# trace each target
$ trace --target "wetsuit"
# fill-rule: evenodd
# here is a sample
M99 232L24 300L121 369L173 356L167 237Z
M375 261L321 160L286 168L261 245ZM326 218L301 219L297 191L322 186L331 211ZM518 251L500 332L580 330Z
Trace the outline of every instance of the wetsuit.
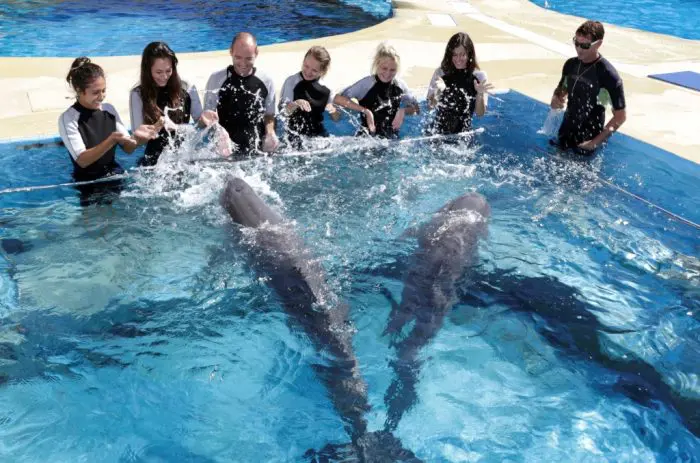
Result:
M625 108L625 98L622 80L617 72L610 62L601 56L595 62L586 64L576 57L568 59L563 68L562 76L558 86L559 89L566 89L568 97L566 112L558 133L558 145L564 149L575 148L581 143L593 139L602 132L605 122L605 100L609 98L614 110L621 110Z
M357 99L359 104L373 113L376 130L375 135L380 137L391 138L398 138L398 131L392 128L392 122L403 102L413 105L418 105L417 101L403 81L397 78L388 83L383 83L375 74L364 78L342 91L344 97ZM367 127L366 116L362 114L361 119L363 127ZM358 135L365 132L359 131Z
M475 84L479 82L485 82L487 77L485 72L477 70L472 73L462 70L457 70L448 74L444 73L442 69L438 68L433 75L428 91L428 99L435 97L438 79L442 79L445 84L445 88L436 107L435 117L429 131L436 134L455 134L464 132L472 129L472 117L475 111L477 93Z
M289 116L287 120L287 134L291 143L297 147L301 145L301 137L329 136L323 124L324 113L327 105L332 103L335 95L320 79L310 81L304 79L301 72L287 78L282 88L279 107L282 111L288 103L301 99L308 101L311 107L311 112L306 112L297 107Z
M76 102L60 116L58 122L61 139L68 150L74 168L73 177L76 182L81 182L95 180L100 178L125 172L115 160L116 144L106 152L97 160L87 167L81 167L77 162L78 157L85 151L96 146L109 137L112 132L118 131L129 137L129 132L122 123L116 110L111 104L103 103L100 110L89 109ZM78 188L81 194L81 204L85 205L91 202L89 196L97 190L107 188L107 186L86 185Z
M168 118L176 124L184 124L189 123L191 117L197 121L201 115L202 111L201 103L196 88L188 85L183 80L180 98L180 107L168 109ZM176 136L176 132L162 128L157 138L149 141L146 145L143 158L139 161L139 165L151 166L156 164L161 153L168 144L170 139ZM141 95L141 88L139 85L130 92L130 114L132 131L144 123L143 101ZM156 101L157 106L164 115L166 106L170 108L172 104L166 87L160 87L158 91Z
M237 146L239 154L248 154L255 150L260 150L265 134L264 117L269 116L274 117L276 113L274 84L270 78L256 69L248 76L242 77L237 74L233 66L228 67L211 75L207 83L204 110L217 110L220 125L226 129L231 139Z

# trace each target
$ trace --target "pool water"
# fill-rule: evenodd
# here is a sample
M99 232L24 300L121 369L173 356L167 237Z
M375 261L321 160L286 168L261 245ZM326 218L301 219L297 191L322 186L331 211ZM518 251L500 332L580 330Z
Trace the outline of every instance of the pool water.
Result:
M168 0L143 1L135 0L101 3L85 0L73 0L54 2L21 0L0 3L0 56L57 56L62 57L95 56L140 55L148 43L159 40L166 41L176 53L206 51L227 49L234 34L240 30L254 33L261 45L328 36L350 32L371 26L391 16L391 3L385 0L339 0L335 1L313 0L276 1L270 0L243 0L216 2L198 0L173 2Z
M226 174L242 175L267 202L291 219L314 255L320 259L335 293L350 304L356 354L368 385L370 430L381 429L387 415L383 396L394 376L389 366L394 354L383 334L390 306L382 288L401 298L403 266L416 243L401 237L407 229L429 219L433 211L466 190L485 194L493 211L488 239L481 243L478 264L437 337L422 351L417 403L403 418L394 434L423 461L698 461L700 443L665 400L632 400L615 387L621 374L551 340L552 333L562 337L594 328L572 322L562 327L528 307L569 300L560 317L578 301L604 325L627 332L601 335L609 356L628 351L652 365L679 394L698 400L697 361L700 352L699 231L601 182L601 178L698 223L700 166L618 134L602 153L587 163L555 156L537 131L547 113L546 106L511 91L493 104L472 144L386 143L348 138L355 128L348 122L328 128L339 136L321 141L332 152L318 155L284 155L236 163L214 162L179 163L133 173L114 202L80 207L75 189L63 188L0 195L0 238L22 238L27 250L0 260L0 459L10 461L302 461L306 450L349 440L312 367L319 357L306 336L290 326L275 294L246 263L247 252L217 200ZM0 145L1 188L70 182L69 158L61 147L23 149L19 144ZM516 285L532 299L515 305L487 289L500 278L499 288ZM403 136L419 136L420 120L411 118ZM128 168L136 160L122 155Z
M700 16L700 2L693 0L639 0L627 1L622 5L616 2L596 1L583 2L571 0L530 0L535 4L558 12L627 27L694 40L700 39L700 29L697 24Z

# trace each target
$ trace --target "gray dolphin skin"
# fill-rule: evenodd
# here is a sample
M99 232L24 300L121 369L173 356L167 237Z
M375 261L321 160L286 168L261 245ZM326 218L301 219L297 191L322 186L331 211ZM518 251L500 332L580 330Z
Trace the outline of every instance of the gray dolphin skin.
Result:
M229 177L220 198L221 203L236 224L256 229L252 236L249 255L251 266L260 274L266 276L268 285L275 290L291 322L301 327L323 359L323 364L314 365L315 371L326 387L333 405L343 420L345 429L351 439L351 445L328 445L318 453L310 450L305 456L316 461L324 461L341 458L345 461L377 462L382 461L420 461L409 451L402 448L400 441L390 433L383 431L368 433L364 413L369 410L366 384L360 374L358 362L354 354L352 343L352 331L349 326L347 305L336 299L327 285L324 272L319 260L311 254L293 228L283 217L268 206L242 178Z
M404 413L417 401L415 389L419 367L418 353L436 334L442 326L445 315L458 299L456 285L466 271L477 259L479 239L487 237L490 208L485 198L477 193L467 193L452 200L436 212L430 221L418 230L418 248L411 258L408 272L405 276L401 304L393 304L385 334L390 335L396 351L396 359L392 364L396 376L386 392L385 401L388 409L385 430L390 431L395 430ZM413 321L412 329L402 337L403 329Z

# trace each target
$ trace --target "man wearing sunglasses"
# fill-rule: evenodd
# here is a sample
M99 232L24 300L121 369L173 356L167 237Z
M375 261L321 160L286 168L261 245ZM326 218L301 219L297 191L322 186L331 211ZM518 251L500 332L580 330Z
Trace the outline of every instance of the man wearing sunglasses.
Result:
M551 108L562 109L566 106L566 111L555 143L564 149L572 149L581 154L590 154L611 136L626 120L625 101L622 79L610 62L600 55L599 50L603 42L604 28L599 21L586 21L576 31L573 41L577 56L567 60L563 68L562 76L551 100ZM605 102L611 102L613 118L605 125Z

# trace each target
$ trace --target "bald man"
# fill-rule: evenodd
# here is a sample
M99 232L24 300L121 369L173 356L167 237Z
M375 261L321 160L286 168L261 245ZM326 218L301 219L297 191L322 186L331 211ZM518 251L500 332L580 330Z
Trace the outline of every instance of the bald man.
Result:
M204 110L215 110L218 114L219 122L227 131L232 141L237 145L238 153L242 155L253 154L258 150L273 151L279 143L274 126L276 113L274 84L271 78L254 67L258 52L256 38L251 33L241 32L233 38L230 49L232 65L211 75L207 83Z

